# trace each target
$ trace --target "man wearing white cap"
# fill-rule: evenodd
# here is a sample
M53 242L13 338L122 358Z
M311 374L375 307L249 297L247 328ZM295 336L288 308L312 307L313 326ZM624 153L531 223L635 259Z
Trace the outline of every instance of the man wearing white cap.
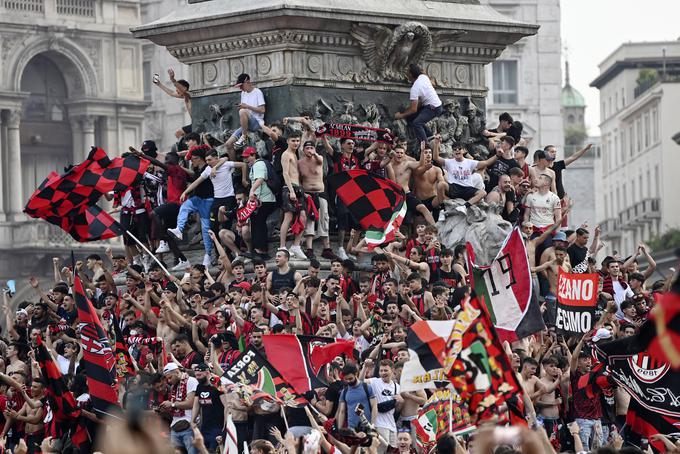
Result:
M183 448L190 454L196 454L197 451L193 444L193 431L190 424L196 389L198 385L196 378L192 377L181 371L176 363L169 363L163 368L163 373L167 381L171 386L168 400L161 403L160 406L161 411L169 412L173 418L171 424L171 441L174 446Z

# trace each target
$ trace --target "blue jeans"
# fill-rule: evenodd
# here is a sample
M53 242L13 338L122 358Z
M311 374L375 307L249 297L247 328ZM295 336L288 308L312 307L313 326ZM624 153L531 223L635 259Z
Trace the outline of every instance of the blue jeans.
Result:
M211 208L213 204L213 198L205 199L195 196L193 196L185 201L180 208L177 220L177 228L182 232L186 224L188 218L190 214L197 212L199 213L202 230L203 241L206 254L210 254L213 248L213 244L209 234L211 223L210 218L211 212Z
M193 445L193 432L192 427L183 431L178 432L171 430L171 443L173 446L182 447L190 454L197 454L197 450Z
M260 130L261 128L260 122L256 119L254 117L252 114L249 114L248 119L248 131L250 132L254 132ZM242 135L242 129L240 126L238 129L233 132L232 136L238 138Z
M204 442L205 446L208 451L213 452L217 450L218 445L216 439L217 436L222 436L222 427L212 426L214 427L201 427L201 433L204 438Z
M602 427L600 420L589 419L575 418L575 420L579 427L579 435L583 444L585 450L591 449L591 437L596 436L595 427L598 423ZM604 446L606 438L605 438L603 430L600 441L600 446Z
M407 122L412 128L419 142L426 141L431 132L425 128L425 124L432 120L434 118L440 116L443 112L443 108L441 104L439 107L433 108L426 106L421 107L417 113L407 117Z

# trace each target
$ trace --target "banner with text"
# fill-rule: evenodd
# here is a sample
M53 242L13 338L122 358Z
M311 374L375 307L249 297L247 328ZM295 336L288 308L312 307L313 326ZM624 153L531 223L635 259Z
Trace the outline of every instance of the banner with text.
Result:
M597 304L598 286L598 274L573 274L565 273L560 269L558 276L557 303L556 329L564 335L580 335L591 330L595 323L595 312Z

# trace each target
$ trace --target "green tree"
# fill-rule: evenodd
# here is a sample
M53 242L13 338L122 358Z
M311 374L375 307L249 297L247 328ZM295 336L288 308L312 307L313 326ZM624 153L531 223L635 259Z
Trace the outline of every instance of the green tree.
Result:
M637 86L651 86L659 80L659 74L657 70L649 68L644 68L639 71L638 76L636 80Z
M670 249L680 247L680 229L674 228L668 230L660 236L656 236L652 238L648 241L648 244L653 250L658 251Z

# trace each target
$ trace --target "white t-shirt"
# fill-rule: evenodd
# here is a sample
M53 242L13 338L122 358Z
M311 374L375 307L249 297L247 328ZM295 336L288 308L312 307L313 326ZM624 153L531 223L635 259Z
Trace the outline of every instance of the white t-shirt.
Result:
M241 103L243 103L255 107L257 107L265 105L265 100L263 94L261 90L257 88L252 88L254 89L250 92L241 91ZM252 111L249 112L254 118L258 120L261 125L265 124L264 123L264 114Z
M215 171L215 176L212 180L215 198L224 198L236 195L235 194L233 184L232 175L234 167L234 163L231 161L226 161ZM212 168L207 166L201 174L201 177L208 179L211 174Z
M67 375L69 370L70 364L70 360L63 356L58 354L56 358L57 362L57 364L62 374L63 375ZM78 362L76 362L75 365L74 370L74 374L78 369Z
M473 177L479 161L478 161L467 158L460 162L454 159L445 159L444 166L446 173L445 177L449 184L456 184L467 187L476 187L476 183L477 183Z
M525 202L526 206L529 211L529 220L535 227L544 228L554 224L554 211L561 207L560 200L558 196L554 193L549 191L548 193L542 195L538 192L527 194Z
M364 380L372 389L378 404L385 401L394 399L395 395L399 393L399 385L393 381L389 383L385 383L381 377L375 377ZM375 426L379 428L384 428L396 432L397 430L394 415L394 409L383 413L379 412L376 419Z
M414 82L410 90L410 101L418 100L423 107L428 106L435 107L439 107L442 103L435 90L428 76L422 73Z
M635 295L629 285L625 289L618 280L612 278L612 285L614 293L613 297L617 305L617 310L616 315L619 320L624 319L625 315L620 308L622 302L627 298L631 298Z
M193 377L188 377L186 388L186 394L185 399L191 393L196 391L198 384L198 380ZM191 423L192 415L192 409L184 410L184 416L173 416L172 423L171 421L171 426L177 422L181 420L187 420Z

